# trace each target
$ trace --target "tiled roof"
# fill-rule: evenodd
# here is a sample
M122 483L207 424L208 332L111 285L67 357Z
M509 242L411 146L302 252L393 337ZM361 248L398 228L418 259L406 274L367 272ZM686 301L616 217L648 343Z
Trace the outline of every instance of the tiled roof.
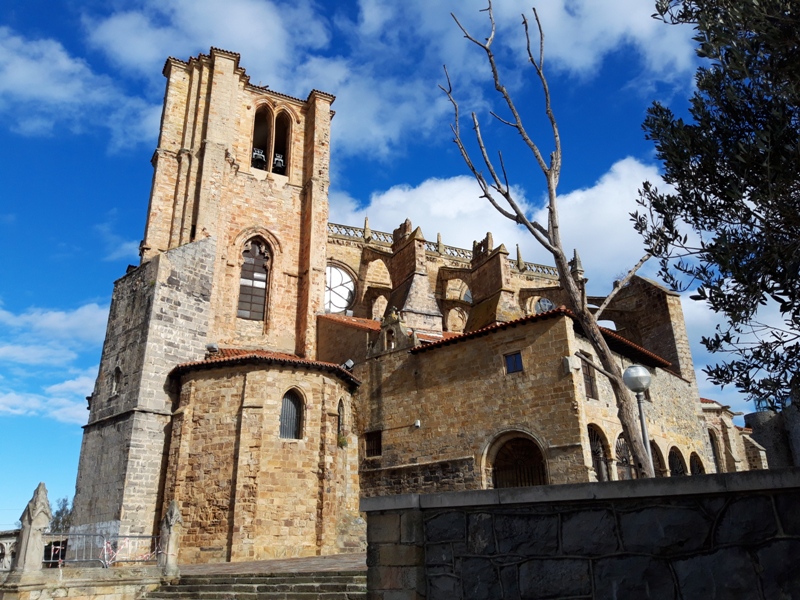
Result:
M710 399L704 398L701 397L700 399L701 403L708 404L714 404L718 405L720 404L716 401Z
M355 328L372 331L379 331L381 326L379 321L371 319L358 318L341 314L328 313L323 315L319 315L318 318L342 323Z
M465 334L451 336L434 343L412 349L411 353L417 353L438 347L486 335L494 332L511 328L524 324L565 316L576 322L574 313L563 305L555 309L503 323L494 324ZM600 329L612 350L634 352L638 357L655 366L667 369L673 367L670 362L621 336L612 330L600 326Z
M352 385L357 386L361 383L353 374L341 366L334 363L305 359L292 354L255 349L220 348L217 352L207 354L205 359L178 365L171 371L170 375L179 375L191 371L209 369L224 366L246 364L274 364L300 367L331 372Z
M572 317L572 313L562 306L553 310L502 323L498 323L470 332L445 338L437 342L415 348L410 351L413 353L418 353L479 337L481 337L497 331L513 328L525 323L563 316L568 316Z
M744 427L736 425L733 426L738 430L744 433L752 433L752 428Z
M379 331L381 328L381 322L373 319L359 318L345 315L340 313L338 314L329 313L321 315L317 318L338 322L354 328L370 331ZM444 331L439 335L420 332L416 332L419 340L428 343L434 343L443 340L461 336L462 334Z

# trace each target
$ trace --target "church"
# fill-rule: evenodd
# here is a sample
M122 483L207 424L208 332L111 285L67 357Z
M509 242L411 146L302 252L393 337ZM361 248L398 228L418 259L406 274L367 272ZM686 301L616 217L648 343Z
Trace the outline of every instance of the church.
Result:
M633 476L610 384L588 364L598 359L566 304L554 267L525 262L488 235L466 250L428 239L407 220L390 233L328 222L329 159L333 95L313 89L304 101L251 83L236 53L215 48L186 62L169 57L163 70L167 83L140 262L115 282L102 357L82 441L72 532L154 536L166 508L175 500L184 521L179 563L205 563L363 551L366 528L358 507L360 497L626 479ZM651 281L636 276L603 313L614 325L603 332L622 366L644 364L653 378L644 406L657 476L672 476L766 468L765 451L733 422L729 408L699 397L679 296ZM583 276L577 256L572 275Z

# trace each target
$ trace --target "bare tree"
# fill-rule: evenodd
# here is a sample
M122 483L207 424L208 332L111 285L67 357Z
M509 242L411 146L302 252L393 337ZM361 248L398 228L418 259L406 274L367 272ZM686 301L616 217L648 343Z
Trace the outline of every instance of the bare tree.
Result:
M522 14L522 24L525 33L528 60L534 71L544 94L545 110L555 148L547 160L536 143L528 133L515 103L502 81L492 48L495 37L496 27L492 4L490 0L487 11L491 27L490 35L482 42L469 33L454 14L450 14L467 39L483 50L490 66L495 88L512 115L507 120L492 112L494 118L515 130L532 154L536 164L546 178L548 194L546 225L531 220L521 208L514 196L500 151L496 163L490 158L476 113L470 113L480 157L488 176L473 161L462 139L459 108L446 67L447 87L440 86L454 107L454 122L451 126L456 144L466 164L482 190L482 194L501 215L526 228L542 247L551 253L558 271L560 284L567 292L571 309L600 360L602 368L585 361L583 369L590 365L608 378L613 389L624 436L630 448L640 477L654 477L639 427L636 400L623 384L622 373L598 325L598 319L618 290L622 288L649 257L648 253L626 274L599 308L594 311L588 306L583 275L577 263L577 256L572 268L563 247L560 231L557 193L562 161L562 151L558 125L552 109L549 86L544 73L544 36L537 10L533 9L539 39L538 57L533 53L528 19Z

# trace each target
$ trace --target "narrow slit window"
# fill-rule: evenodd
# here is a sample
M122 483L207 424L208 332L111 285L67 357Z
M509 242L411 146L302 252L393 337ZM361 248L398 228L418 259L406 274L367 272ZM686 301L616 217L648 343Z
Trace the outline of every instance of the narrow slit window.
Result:
M509 374L523 371L522 361L520 352L515 352L505 356L506 373Z

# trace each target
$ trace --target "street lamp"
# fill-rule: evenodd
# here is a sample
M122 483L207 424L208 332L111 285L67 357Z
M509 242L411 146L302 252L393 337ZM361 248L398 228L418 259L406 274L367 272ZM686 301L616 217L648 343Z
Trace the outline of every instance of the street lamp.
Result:
M637 399L641 426L644 444L646 449L651 471L655 474L648 432L644 415L642 403L644 398L644 394L650 386L651 378L649 371L643 365L634 364L625 369L623 376L623 382L629 390L635 393Z

